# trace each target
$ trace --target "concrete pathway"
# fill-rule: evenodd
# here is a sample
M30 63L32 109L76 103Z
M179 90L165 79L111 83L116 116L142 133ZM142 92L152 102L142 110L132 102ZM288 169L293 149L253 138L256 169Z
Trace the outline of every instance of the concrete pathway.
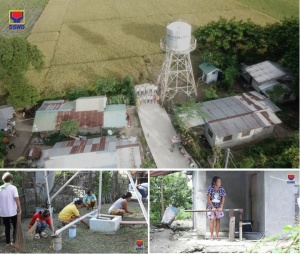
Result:
M138 113L143 131L147 142L150 149L155 162L158 168L189 168L189 163L188 159L183 156L179 151L178 146L175 147L173 152L170 151L171 143L170 138L176 134L175 130L165 109L161 107L156 103L144 103L138 107Z

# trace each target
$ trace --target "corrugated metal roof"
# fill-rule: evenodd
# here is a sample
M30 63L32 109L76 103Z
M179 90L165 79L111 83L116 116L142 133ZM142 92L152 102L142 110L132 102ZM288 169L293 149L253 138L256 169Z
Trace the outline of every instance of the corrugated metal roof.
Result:
M281 123L280 119L273 113L281 110L266 97L256 92L251 92L249 93L244 93L240 95L204 102L202 108L204 116L204 120L200 117L188 119L184 119L190 128L191 127L207 124L211 127L213 131L218 137L222 137L233 134Z
M42 111L36 111L36 115L35 116L33 125L32 130L32 132L36 132L51 131L55 130L56 122L58 111L46 111L48 112Z
M201 64L200 63L199 68L206 74L208 74L216 70L218 70L218 68L212 64L207 62L205 62Z
M9 119L13 118L13 107L10 105L1 105L0 108L0 129L4 129L7 128L7 124L8 120Z
M266 81L278 78L285 75L285 73L269 61L265 61L260 63L249 66L248 65L245 69L258 83L262 83Z
M126 121L126 105L124 104L119 104L115 105L107 105L104 111L104 118L103 127L106 128L121 128L125 126L126 126L127 122Z
M65 102L64 100L57 100L55 101L44 101L40 108L39 107L38 111L57 111L62 109Z
M107 98L106 96L93 96L89 97L82 97L77 99L76 102L76 111L84 111L91 110L102 111L104 110L106 106Z
M59 129L59 127L61 123L70 119L74 119L79 123L79 127L85 127L83 126L92 127L96 127L100 126L100 128L103 124L103 112L95 111L96 110L92 111L79 111L81 112L72 111L58 112L57 117L55 129Z

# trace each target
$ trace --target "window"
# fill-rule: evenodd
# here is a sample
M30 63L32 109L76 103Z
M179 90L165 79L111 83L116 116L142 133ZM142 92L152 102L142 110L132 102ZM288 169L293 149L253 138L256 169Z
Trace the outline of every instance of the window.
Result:
M216 72L217 71L213 71L212 74L215 74Z
M245 137L250 135L251 130L247 131L242 132L242 137Z
M213 134L211 130L208 128L208 133L211 138L213 138Z
M232 140L232 135L228 135L230 136L225 136L223 139L223 141L227 141Z

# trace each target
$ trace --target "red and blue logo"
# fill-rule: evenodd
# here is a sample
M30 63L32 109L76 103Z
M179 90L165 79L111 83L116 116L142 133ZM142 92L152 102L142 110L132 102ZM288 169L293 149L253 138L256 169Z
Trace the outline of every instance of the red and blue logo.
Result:
M25 27L25 10L10 10L9 13L9 29L24 29Z
M288 174L288 179L287 183L290 184L295 184L294 178L295 180L295 174Z

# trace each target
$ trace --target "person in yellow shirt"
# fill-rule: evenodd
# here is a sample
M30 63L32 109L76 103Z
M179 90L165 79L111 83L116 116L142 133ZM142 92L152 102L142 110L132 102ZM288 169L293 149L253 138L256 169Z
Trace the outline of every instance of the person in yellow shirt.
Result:
M58 218L58 220L62 222L63 225L65 225L76 219L80 217L79 211L78 209L82 208L83 204L83 202L81 199L77 198L75 198L72 203L63 208L63 210L59 213ZM88 223L83 220L80 222L87 226L88 230L90 228Z

